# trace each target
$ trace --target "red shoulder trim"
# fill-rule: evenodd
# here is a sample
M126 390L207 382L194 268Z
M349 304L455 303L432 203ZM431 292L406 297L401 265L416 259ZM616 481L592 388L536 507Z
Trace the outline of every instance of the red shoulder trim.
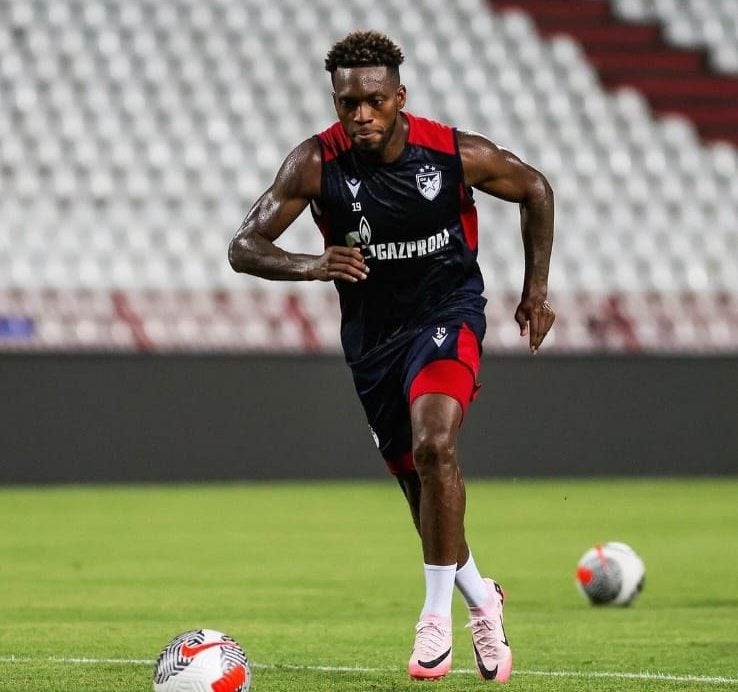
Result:
M324 162L328 162L350 148L352 143L340 122L336 122L330 127L317 135L321 144Z
M408 143L421 146L448 154L455 154L457 150L456 138L454 128L436 121L412 115L411 113L404 113L409 123Z

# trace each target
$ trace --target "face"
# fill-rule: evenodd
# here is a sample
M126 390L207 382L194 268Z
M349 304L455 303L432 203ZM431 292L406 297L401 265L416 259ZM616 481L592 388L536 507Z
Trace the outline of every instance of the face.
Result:
M362 151L381 156L393 142L399 110L405 106L405 87L399 83L396 73L384 67L353 67L351 68L338 68L333 75L334 103L339 120L355 146Z

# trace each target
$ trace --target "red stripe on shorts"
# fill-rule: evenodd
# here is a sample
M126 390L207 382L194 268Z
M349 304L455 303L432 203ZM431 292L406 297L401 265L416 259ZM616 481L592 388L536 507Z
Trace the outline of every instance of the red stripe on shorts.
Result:
M467 324L463 324L458 337L457 350L459 360L471 369L475 380L477 379L479 373L480 363L480 351L477 337Z
M392 459L384 459L390 473L394 475L411 472L415 470L412 451L409 451L401 455Z
M472 398L475 390L475 378L469 367L458 360L443 359L432 362L425 366L414 379L410 387L409 396L410 405L421 395L433 393L445 394L457 400L465 413Z
M448 394L459 402L465 415L469 404L475 397L479 388L476 381L479 372L480 360L480 351L476 335L467 325L463 324L459 332L457 343L457 360L449 359L439 359L424 366L416 376L411 384L409 392L409 400L410 406L421 394L434 393Z

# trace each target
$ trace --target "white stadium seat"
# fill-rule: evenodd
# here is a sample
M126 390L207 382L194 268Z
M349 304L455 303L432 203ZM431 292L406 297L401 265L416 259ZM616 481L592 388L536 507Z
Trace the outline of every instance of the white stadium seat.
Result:
M232 274L226 262L226 246L249 207L270 182L289 148L333 122L330 83L321 61L332 42L354 28L374 27L386 31L405 48L409 109L487 134L546 173L557 193L557 237L551 272L552 299L597 312L607 297L616 293L636 305L639 295L692 296L714 330L704 336L710 348L723 348L736 328L735 304L722 296L738 294L738 153L729 145L702 145L690 123L678 117L655 119L638 91L605 92L577 44L568 38L540 39L531 20L521 12L494 13L483 0L461 2L378 0L369 8L353 0L345 3L256 0L164 3L136 0L123 3L8 0L2 12L6 25L24 41L22 52L7 30L0 33L0 296L27 292L29 304L12 303L38 321L37 337L26 344L32 348L176 348L297 350L316 347L335 352L338 342L334 289L328 284L288 287L315 326L314 334L289 317L279 322L286 287ZM475 194L480 211L480 259L488 284L491 348L521 348L509 303L519 294L522 270L517 207ZM738 70L738 14L733 0L611 0L625 19L660 21L675 44L707 46L716 70ZM70 329L54 313L56 303L33 302L40 291L109 295L117 291L151 291L160 298L184 288L191 292L164 313L151 301L139 304L148 341L136 337L108 299L104 323L85 321ZM197 295L242 295L259 290L263 306L231 324L232 314L218 310L206 321L193 305ZM627 340L596 337L585 321L569 317L551 344L559 349L624 348ZM306 212L281 242L288 249L320 253L323 240ZM634 309L635 338L646 348L664 348ZM700 348L700 330L686 329L672 338L673 348ZM267 312L273 294L277 313Z

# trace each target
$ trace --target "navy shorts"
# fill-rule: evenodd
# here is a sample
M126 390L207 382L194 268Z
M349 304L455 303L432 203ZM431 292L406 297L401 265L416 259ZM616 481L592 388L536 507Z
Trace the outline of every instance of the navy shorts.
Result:
M477 320L478 324L467 321L450 321L420 330L416 335L387 351L381 359L373 359L370 364L353 365L351 369L357 393L364 408L374 440L391 473L396 474L413 470L410 406L418 396L428 393L444 393L458 400L464 412L480 387L477 383L484 327L483 320Z

